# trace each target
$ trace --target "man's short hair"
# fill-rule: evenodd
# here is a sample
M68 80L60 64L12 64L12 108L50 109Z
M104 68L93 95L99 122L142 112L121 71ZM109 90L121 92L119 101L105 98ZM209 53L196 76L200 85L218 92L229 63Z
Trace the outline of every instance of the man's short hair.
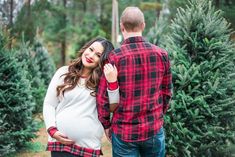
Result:
M145 21L144 19L144 15L142 11L137 7L127 7L123 12L121 16L120 21L123 25L124 27L127 32L137 32L142 30L142 26Z

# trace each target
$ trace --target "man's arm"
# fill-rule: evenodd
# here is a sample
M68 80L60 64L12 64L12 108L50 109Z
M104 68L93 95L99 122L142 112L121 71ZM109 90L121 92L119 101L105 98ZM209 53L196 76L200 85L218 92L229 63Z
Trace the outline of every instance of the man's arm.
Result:
M110 119L109 102L108 98L107 89L107 85L106 80L104 74L101 75L103 76L101 76L97 92L96 99L97 105L98 117L104 128L105 129L111 128L109 127L111 126Z
M172 80L172 76L170 62L167 52L163 54L163 61L165 65L165 71L162 82L162 87L163 103L163 113L165 114L167 111L169 107L169 104L172 97L172 91L173 87Z

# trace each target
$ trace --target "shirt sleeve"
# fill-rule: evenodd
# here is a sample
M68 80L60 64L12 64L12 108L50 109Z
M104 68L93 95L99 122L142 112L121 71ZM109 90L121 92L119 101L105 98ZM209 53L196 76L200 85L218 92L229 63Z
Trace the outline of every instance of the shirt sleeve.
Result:
M47 131L49 135L53 138L53 135L59 130L55 127L53 126L49 128L48 129Z
M116 90L118 87L118 82L117 81L115 82L110 82L110 84L107 80L108 88L110 90Z
M43 114L44 120L46 127L47 130L52 127L56 127L55 113L55 109L59 103L59 98L57 96L57 92L56 90L57 86L62 84L63 82L63 81L61 77L65 72L65 68L67 68L68 67L63 67L59 69L58 69L54 75L48 87L46 95L44 100L43 107Z
M107 85L106 80L104 75L103 73L100 79L97 93L96 98L97 105L98 117L104 128L104 129L108 129L111 125L110 120L109 103L107 91Z
M173 86L172 81L172 76L170 62L167 52L163 54L163 61L165 65L165 71L162 82L162 87L163 103L163 113L165 114L167 111L169 107L170 101L172 97L172 90Z
M111 126L110 119L110 108L109 104L111 99L112 102L117 102L117 101L117 98L119 103L119 99L118 97L116 98L112 96L111 95L113 94L109 93L110 95L110 100L109 100L108 95L109 97L107 89L108 90L109 90L108 88L109 86L110 89L110 85L108 86L107 83L106 79L104 75L103 73L100 79L97 93L96 98L97 105L98 117L104 128L105 129L111 128L109 127ZM111 52L108 57L108 62L112 64L113 66L115 63L115 59L114 61L115 56L113 52ZM120 96L119 95L119 89L118 87L118 91L114 91L113 95ZM116 100L113 100L113 98L115 98ZM116 64L117 70L118 68ZM112 90L114 90L113 88Z

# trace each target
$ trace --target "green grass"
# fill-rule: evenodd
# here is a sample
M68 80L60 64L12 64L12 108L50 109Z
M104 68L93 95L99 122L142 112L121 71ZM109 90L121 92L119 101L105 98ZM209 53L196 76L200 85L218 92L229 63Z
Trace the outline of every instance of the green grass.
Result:
M22 150L18 150L18 151L11 154L6 155L6 157L20 157L19 153L20 155L23 152L31 153L35 153L45 151L45 145L42 144L42 143L35 141L30 141L25 143L25 146L26 147L22 148ZM42 120L35 118L35 120L37 124L38 130L44 127L45 127L44 122ZM36 136L35 140L37 138Z

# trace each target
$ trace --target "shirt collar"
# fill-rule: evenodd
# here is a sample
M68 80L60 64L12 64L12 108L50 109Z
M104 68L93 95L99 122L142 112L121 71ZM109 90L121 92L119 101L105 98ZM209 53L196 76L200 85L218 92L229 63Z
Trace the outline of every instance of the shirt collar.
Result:
M122 44L122 45L127 44L140 42L144 42L146 40L141 36L136 36L134 37L130 37L124 40Z

